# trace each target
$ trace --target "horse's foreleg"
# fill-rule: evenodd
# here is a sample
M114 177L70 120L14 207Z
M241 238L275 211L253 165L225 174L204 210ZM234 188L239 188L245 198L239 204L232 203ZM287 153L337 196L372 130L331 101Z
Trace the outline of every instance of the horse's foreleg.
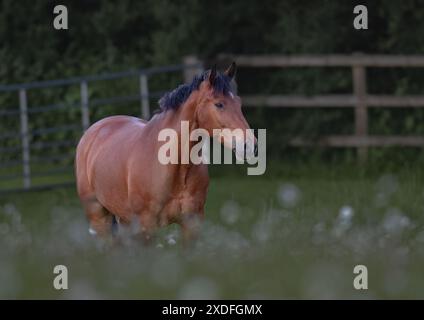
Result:
M146 212L140 215L140 231L139 235L142 240L144 244L149 245L153 242L155 232L157 229L157 220L156 215L152 214L152 212Z
M186 247L192 245L198 237L200 232L201 225L203 220L203 213L198 213L196 214L184 214L184 215L180 222L181 229L182 233L182 237L183 245Z

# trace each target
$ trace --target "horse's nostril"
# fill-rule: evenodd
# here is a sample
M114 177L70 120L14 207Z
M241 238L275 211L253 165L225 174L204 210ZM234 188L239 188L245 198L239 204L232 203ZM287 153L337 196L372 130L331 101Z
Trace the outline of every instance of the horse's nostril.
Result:
M254 156L257 157L258 155L258 147L257 142L254 147Z

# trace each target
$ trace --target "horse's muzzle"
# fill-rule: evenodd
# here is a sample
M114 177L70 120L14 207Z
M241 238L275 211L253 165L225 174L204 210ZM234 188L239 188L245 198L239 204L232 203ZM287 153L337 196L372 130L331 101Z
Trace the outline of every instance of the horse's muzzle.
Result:
M253 147L254 148L252 148L250 143L245 143L244 146L244 159L245 161L258 156L258 146L256 142ZM237 149L235 148L233 148L233 152L236 153L237 153Z

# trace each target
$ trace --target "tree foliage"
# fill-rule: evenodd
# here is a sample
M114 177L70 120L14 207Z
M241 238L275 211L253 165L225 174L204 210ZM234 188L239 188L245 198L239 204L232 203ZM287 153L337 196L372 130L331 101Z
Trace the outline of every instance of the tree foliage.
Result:
M60 2L68 7L70 29L58 31L53 28L53 8L57 3L51 0L29 1L2 0L0 4L0 82L6 84L102 73L137 68L180 63L184 55L193 54L210 63L219 53L258 54L349 54L355 52L393 54L422 54L424 50L424 17L423 2L418 0L388 1L379 0L367 2L369 21L369 30L355 30L352 25L355 2L328 0L313 1L299 0L271 0L199 1L131 0L109 1L93 0ZM352 84L349 70L341 69L265 69L261 70L244 68L239 71L239 88L242 93L289 93L293 94L350 93ZM287 132L319 134L328 132L328 127L340 134L352 132L352 113L340 110L299 110L259 110L248 111L249 122L275 130L278 139ZM423 76L420 70L371 70L368 75L370 91L376 93L414 94L423 92ZM424 132L424 115L420 110L395 112L385 109L371 112L371 131L379 133L401 132L405 133ZM45 90L42 95L30 95L31 106L58 103L77 103L79 98L78 88ZM65 123L79 117L75 110L70 109L59 115L45 115L31 118L30 127L52 126L59 121ZM112 82L90 88L90 98L125 90L137 94L137 84L128 82L117 83ZM12 94L0 94L0 111L17 109L17 97ZM0 131L16 130L19 122L3 118L1 122ZM110 106L97 112L97 118L109 113L123 113L121 106ZM161 78L155 82L167 83L168 79ZM173 78L169 86L177 81Z

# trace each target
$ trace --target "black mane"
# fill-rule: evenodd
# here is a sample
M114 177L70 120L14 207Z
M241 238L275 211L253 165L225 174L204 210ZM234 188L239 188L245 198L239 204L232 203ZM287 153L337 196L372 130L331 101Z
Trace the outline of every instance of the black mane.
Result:
M160 111L165 111L173 109L176 109L186 101L193 91L198 90L202 82L207 79L209 75L209 71L204 71L201 75L194 77L193 81L189 84L183 84L179 86L175 89L171 91L166 93L160 98L159 103ZM226 75L222 73L217 73L216 77L214 81L213 86L214 92L219 94L228 95L231 90L231 78Z

